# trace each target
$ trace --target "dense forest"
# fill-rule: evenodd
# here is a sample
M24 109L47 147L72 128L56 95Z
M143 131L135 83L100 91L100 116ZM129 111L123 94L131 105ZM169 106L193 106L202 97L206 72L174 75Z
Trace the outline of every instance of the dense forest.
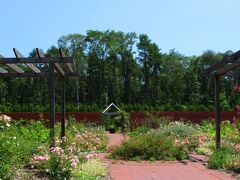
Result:
M231 50L223 53L217 53L211 50L207 50L201 56L186 56L179 53L174 49L167 53L163 53L158 45L152 41L147 35L143 34L138 35L134 32L126 33L107 30L108 31L101 31L89 30L85 35L79 34L72 34L60 37L57 42L57 46L52 46L45 52L46 56L51 57L58 56L58 48L61 47L67 56L73 56L75 63L74 67L80 74L80 78L69 78L66 83L66 98L68 111L99 111L104 109L108 103L114 102L126 111L190 111L213 110L214 104L214 79L210 77L204 77L200 75L201 70L215 63L224 57L233 53ZM4 112L9 111L47 111L48 107L48 80L43 78L23 78L9 79L0 79L0 111ZM233 89L238 82L238 78L226 77L221 80L221 102L223 110L232 110L238 102L238 98ZM57 80L56 94L56 102L60 105L60 84ZM28 54L31 58L36 55L34 50ZM49 68L40 64L37 68L42 69Z

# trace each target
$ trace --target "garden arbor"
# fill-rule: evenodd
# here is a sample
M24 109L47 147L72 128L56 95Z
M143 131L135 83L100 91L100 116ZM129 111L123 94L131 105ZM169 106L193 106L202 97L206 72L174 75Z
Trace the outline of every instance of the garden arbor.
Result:
M237 51L231 55L227 57L226 57L222 60L208 68L207 68L200 73L205 76L210 76L214 78L215 80L215 111L216 131L216 148L218 149L220 148L221 140L220 134L221 128L221 121L220 102L220 81L222 76L235 76L239 75L238 71L235 71L236 69L240 67L240 51Z
M104 116L110 117L110 116L114 117L117 116L121 116L121 120L120 125L122 129L123 134L124 132L124 127L125 129L124 124L123 120L124 122L124 117L123 117L124 115L122 111L113 103L111 103L102 113L102 118L104 118ZM107 123L109 122L104 122ZM114 123L115 125L115 122Z
M55 77L59 77L61 81L61 137L65 137L65 77L77 77L78 73L74 71L72 66L73 62L73 58L65 56L63 51L59 48L59 57L52 58L44 56L42 52L37 48L36 51L37 57L29 58L25 58L20 52L13 48L14 53L16 58L5 58L0 55L0 77L5 78L33 77L44 77L48 78L49 82L49 108L50 130L50 136L51 146L55 146L55 134L54 130L55 124ZM24 72L23 67L25 70ZM39 69L45 69L44 70Z

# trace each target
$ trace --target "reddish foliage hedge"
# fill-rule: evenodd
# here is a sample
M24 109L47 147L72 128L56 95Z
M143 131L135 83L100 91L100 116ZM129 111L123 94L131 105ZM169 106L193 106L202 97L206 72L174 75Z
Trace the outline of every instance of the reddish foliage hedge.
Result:
M77 122L99 122L101 119L101 113L99 112L67 112L66 114L66 118L70 117L70 116L75 118ZM13 119L16 120L22 119L31 120L29 119L35 120L39 120L40 118L40 114L42 114L44 118L45 119L49 119L49 113L45 113L29 112L12 112L8 113L3 113L9 116ZM59 121L60 121L61 117L61 113L60 112L56 112L56 120Z
M190 121L194 123L200 123L204 120L209 119L214 119L215 117L215 113L213 112L153 112L153 115L157 117L170 117L175 121L183 119L182 120ZM134 128L142 124L142 123L146 117L146 114L143 112L131 112L130 115L130 122L131 128ZM228 120L232 122L234 116L236 115L235 112L222 112L221 114L221 118L224 120Z
M153 114L158 117L166 117L166 116L170 117L174 120L178 120L182 119L190 121L194 123L201 123L204 119L215 118L215 113L213 112L154 112ZM70 116L74 117L77 121L78 122L100 122L101 120L101 113L99 112L67 112L66 115L67 119ZM38 120L40 117L41 113L31 112L12 112L10 113L3 113L5 114L16 120L22 119L31 120L29 119ZM146 117L144 112L130 112L130 120L131 128L134 128L139 125L143 122L145 117ZM221 116L223 120L228 120L232 122L233 118L236 114L233 112L223 112L222 111ZM61 117L61 113L57 112L56 115L56 121L60 121ZM44 118L45 119L49 119L48 113L42 113Z

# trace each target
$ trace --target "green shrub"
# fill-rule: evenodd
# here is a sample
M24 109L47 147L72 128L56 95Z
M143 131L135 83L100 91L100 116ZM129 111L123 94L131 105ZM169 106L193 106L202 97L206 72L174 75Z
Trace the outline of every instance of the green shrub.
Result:
M95 180L100 180L105 178L107 174L107 170L103 163L96 159L92 159L92 160L86 162L78 166L73 172L73 179L78 179Z
M234 158L232 158L231 162L227 165L227 169L228 169L237 173L240 173L240 156L239 155L235 156Z
M0 179L12 179L18 169L28 164L29 160L35 151L38 146L48 141L48 130L44 126L42 122L37 122L31 121L26 123L26 121L18 121L11 123L11 127L7 129L0 129Z
M233 134L235 130L230 122L231 121L225 120L227 121L222 121L221 126L221 135L224 136L229 136Z
M114 126L115 128L116 124L116 121L114 117L110 117L106 116L103 118L103 122L104 124L105 130L109 130L110 128L110 127Z
M240 148L239 150L240 145L229 142L223 142L223 147L219 150L215 150L212 155L210 155L208 166L209 168L218 169L223 169L232 171L238 173L240 173L240 154L239 156Z
M178 160L185 159L187 156L187 148L183 145L178 145L174 144L174 139L168 136L163 135L156 132L157 131L153 131L146 134L144 134L137 136L130 140L124 143L120 146L114 149L110 156L111 158L129 160L148 160L152 159L159 160L173 160L177 159Z
M166 135L169 136L181 137L181 138L193 136L192 135L197 132L196 131L190 124L185 124L182 122L174 121L176 122L171 122L170 124L166 126L161 129L160 130L161 133Z
M215 126L214 121L213 119L207 119L209 120L204 120L201 125L200 128L201 131L209 136L214 137L216 132L215 130Z
M232 159L232 150L230 148L226 147L223 148L219 150L215 150L211 156L210 157L208 163L208 167L214 169L222 169L226 168L231 161Z
M67 160L55 154L51 153L50 159L49 162L48 161L43 169L46 170L46 168L48 172L45 172L48 174L49 178L53 180L57 180L70 179L71 175L71 165L70 161Z
M118 128L122 128L123 126L128 128L129 130L129 117L125 114L127 113L122 113L124 114L120 114L113 116L104 116L103 118L103 122L105 129L105 130L109 130L113 128L118 129Z
M137 136L143 134L145 134L151 130L151 128L150 127L142 126L143 127L139 127L135 129L131 132L128 134L132 137Z
M205 133L209 136L214 137L216 132L215 128L215 124L214 120L211 119L203 121L202 125L200 126L200 130ZM234 132L235 130L230 122L226 120L227 121L222 121L221 126L221 136L226 137L231 136Z
M213 141L209 141L204 143L203 144L196 148L195 147L195 152L199 153L197 154L208 155L208 156L212 155L215 148L215 142Z

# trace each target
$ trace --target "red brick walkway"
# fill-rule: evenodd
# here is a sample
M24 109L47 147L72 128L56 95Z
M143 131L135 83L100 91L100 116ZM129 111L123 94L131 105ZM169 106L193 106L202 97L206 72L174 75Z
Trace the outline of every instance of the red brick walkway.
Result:
M110 169L110 174L113 180L220 180L227 180L236 179L228 175L224 174L223 172L207 169L205 165L206 161L204 160L204 156L198 156L194 155L188 160L183 161L165 162L167 161L161 162L148 162L144 161L140 162L128 161L110 160L104 157L107 154L100 154L99 156L103 161L107 163ZM124 139L123 135L119 134L107 134L109 137L109 147L115 145L119 145Z

